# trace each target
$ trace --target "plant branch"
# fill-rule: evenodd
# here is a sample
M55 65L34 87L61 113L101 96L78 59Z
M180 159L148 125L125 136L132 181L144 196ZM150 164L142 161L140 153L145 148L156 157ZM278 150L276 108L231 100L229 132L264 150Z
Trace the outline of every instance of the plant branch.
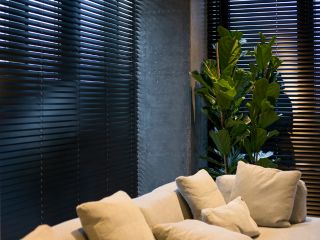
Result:
M217 41L216 46L216 54L217 68L218 78L220 78L220 66L219 51L219 44Z

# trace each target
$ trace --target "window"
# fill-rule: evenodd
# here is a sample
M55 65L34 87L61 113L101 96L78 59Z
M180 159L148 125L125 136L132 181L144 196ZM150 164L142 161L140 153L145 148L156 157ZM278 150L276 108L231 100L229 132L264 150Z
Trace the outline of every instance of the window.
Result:
M76 216L75 207L82 202L99 199L120 189L124 190L134 197L137 192L137 126L137 91L136 44L139 13L139 0L3 0L0 4L0 134L1 222L0 239L7 240L20 238L41 223L53 225Z
M258 33L262 32L268 36L277 35L277 42L274 51L284 62L279 71L283 89L278 105L278 111L283 115L277 126L281 133L279 137L269 147L282 159L281 168L295 168L301 170L303 174L302 178L308 186L308 215L320 216L320 117L319 110L320 104L319 65L319 26L320 1L298 0L241 0L215 1L209 0L208 5L208 39L211 44L216 38L214 27L221 24L231 29L236 29L242 31L247 41L244 50L253 46L258 40ZM241 65L249 59L243 58ZM209 57L212 49L209 44ZM222 3L227 6L221 7Z

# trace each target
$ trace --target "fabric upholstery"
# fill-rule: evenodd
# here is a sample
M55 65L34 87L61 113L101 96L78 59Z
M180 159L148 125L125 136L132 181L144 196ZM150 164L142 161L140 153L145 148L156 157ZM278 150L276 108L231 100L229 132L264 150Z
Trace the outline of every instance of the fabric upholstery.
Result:
M187 204L177 189L176 183L174 182L162 186L156 189L149 193L135 199L133 200L138 206L142 212L149 226L152 227L157 224L182 221L185 219L193 218L192 217L190 210Z
M300 171L281 171L276 169L266 168L245 163L241 161L238 164L235 183L231 195L231 199L241 196L246 203L250 211L251 216L259 226L270 227L289 227L290 223L289 221L293 208L295 195L297 188L297 184L301 176Z
M226 204L224 199L216 184L210 175L204 170L200 170L199 172L191 176L186 177L182 176L177 178L176 181L179 191L187 202L190 208L195 219L201 219L201 210L207 208L214 208Z
M307 190L306 186L304 182L300 180L298 183L297 188L297 190L294 202L293 210L290 218L290 222L294 224L304 222L306 218L307 214Z
M251 218L249 210L247 206L243 200L239 197L230 202L226 205L215 208L209 208L201 210L202 221L212 225L219 226L228 229L232 231L241 233L251 237L255 237L259 235L259 230L257 225L253 219Z
M94 202L90 202L82 204L77 207L77 213L80 218L83 227L87 235L90 240L121 240L125 239L138 240L155 240L151 230L146 222L142 213L132 200L125 192L120 191L100 201Z
M307 216L307 189L305 183L301 180L299 180L297 187L297 191L295 197L294 204L291 216L289 221L293 224L304 222ZM236 175L225 175L217 177L216 181L217 185L225 200L228 203L230 200L232 189L235 183Z
M235 175L223 175L216 178L216 183L225 200L225 201L227 204L230 200L231 194L235 181Z
M157 225L153 228L153 232L157 240L223 240L250 240L251 238L239 233L233 232L223 228L216 226L210 225L200 221L196 220L186 220L177 223L173 223L161 224Z
M52 227L52 228L55 232L59 238L59 240L88 240L88 239L85 234L83 229L79 218L77 218L67 221L61 223Z
M22 239L23 240L59 240L59 239L55 234L51 227L47 225L40 225L34 230Z
M255 240L319 240L320 238L320 218L307 218L305 222L297 224L292 225L290 228L273 228L261 227L259 228L260 234L260 236Z

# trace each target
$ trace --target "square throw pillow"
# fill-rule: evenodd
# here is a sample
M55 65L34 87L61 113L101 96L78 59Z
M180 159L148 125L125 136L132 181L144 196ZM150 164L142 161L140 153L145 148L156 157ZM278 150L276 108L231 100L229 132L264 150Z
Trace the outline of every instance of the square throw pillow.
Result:
M216 226L210 225L200 221L196 220L186 220L176 223L169 223L156 225L153 229L153 232L157 240L252 240L248 236L238 233Z
M155 240L151 230L145 220L138 207L125 192L120 191L98 202L90 202L82 204L77 207L77 213L80 219L85 232L90 240L122 240L126 239L135 240Z
M297 188L297 184L301 176L300 171L281 171L276 169L266 168L245 163L241 161L238 164L235 183L231 195L231 199L234 199L240 195L247 205L249 209L251 216L259 226L268 227L289 227L290 223L289 221L293 208Z
M185 219L191 219L192 215L189 208L187 204L177 189L176 183L172 182L155 189L151 192L134 199L133 200L140 209L144 216L146 221L151 228L158 224L176 222L182 221Z
M59 240L59 239L55 234L53 230L50 226L46 225L40 225L34 230L22 239L23 240Z
M210 175L205 170L201 170L194 175L185 177L186 176L181 176L176 179L176 183L179 190L181 194L184 198L188 204L192 212L194 218L200 220L201 218L201 210L207 208L214 208L226 204L224 199L216 184Z
M251 218L249 210L247 206L244 201L242 201L241 197L237 197L237 198L230 202L226 205L215 208L209 208L201 210L202 221L212 225L219 226L228 229L232 231L241 233L251 237L257 237L260 233L258 227L254 220Z
M305 221L307 216L307 188L305 184L302 180L300 180L297 185L297 189L295 197L294 204L292 212L290 219L290 223L294 224L301 223ZM230 200L231 193L235 182L236 176L237 175L225 175L217 177L216 182L216 183L226 202L228 203Z

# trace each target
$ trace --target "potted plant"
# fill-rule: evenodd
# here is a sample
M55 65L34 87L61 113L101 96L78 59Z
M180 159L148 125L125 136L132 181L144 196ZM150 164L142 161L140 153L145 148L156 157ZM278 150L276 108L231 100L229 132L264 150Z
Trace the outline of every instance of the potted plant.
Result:
M273 37L269 43L262 34L260 35L261 41L252 52L243 53L241 48L243 43L242 33L238 31L231 31L219 26L218 31L221 37L215 45L216 53L216 59L211 59L205 60L202 64L200 72L194 71L191 73L195 80L201 84L200 88L196 89L197 94L205 100L206 104L202 110L206 115L213 126L209 133L213 145L208 147L208 155L204 158L213 164L214 168L209 169L211 174L216 175L235 173L237 161L241 159L252 163L267 166L275 166L274 162L268 158L258 159L261 154L261 149L268 139L278 134L276 130L270 130L271 125L280 118L275 111L275 105L279 96L280 91L280 87L277 81L277 70L281 63L278 57L272 55L272 46L276 40ZM253 57L255 61L249 64L247 70L238 67L238 60L245 55ZM247 111L239 111L244 105ZM252 94L252 98L245 98ZM213 155L219 157L214 159Z

